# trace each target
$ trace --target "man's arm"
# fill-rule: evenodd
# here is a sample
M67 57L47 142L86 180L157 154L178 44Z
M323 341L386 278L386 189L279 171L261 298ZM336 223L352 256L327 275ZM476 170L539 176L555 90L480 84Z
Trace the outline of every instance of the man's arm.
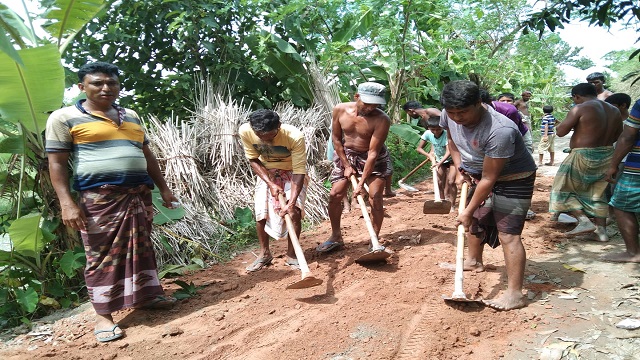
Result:
M609 182L615 183L618 167L625 155L626 155L632 150L640 129L626 125L624 125L624 128L621 134L618 138L610 166L605 175L605 180Z
M178 202L178 200L169 188L160 169L158 162L155 156L151 150L148 145L143 145L143 153L146 159L147 163L147 172L159 190L163 201L163 205L167 208L174 208L171 202Z
M63 224L77 230L86 230L86 225L87 221L84 212L78 206L72 196L70 190L68 167L68 161L71 154L67 152L57 152L53 153L48 153L49 171L52 184L60 203L62 215Z
M556 136L561 137L566 135L577 125L579 120L581 116L580 106L578 105L570 110L566 117L564 121L561 122L555 127L556 131Z
M378 122L370 141L367 159L363 170L361 178L356 189L354 189L354 196L356 196L363 186L366 180L371 174L373 171L377 157L388 135L390 124L390 120L386 114L384 114L379 116Z
M343 132L342 127L340 123L340 118L344 113L344 107L340 104L335 106L332 113L332 140L336 154L341 161L344 168L344 174L347 178L355 172L348 160L345 153L342 141L343 137Z

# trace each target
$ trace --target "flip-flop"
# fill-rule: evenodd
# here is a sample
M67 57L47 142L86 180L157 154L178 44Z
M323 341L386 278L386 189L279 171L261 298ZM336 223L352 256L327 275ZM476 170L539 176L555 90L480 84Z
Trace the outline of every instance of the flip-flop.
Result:
M295 270L299 270L301 269L299 263L297 259L289 259L285 261L285 265L289 266L291 269Z
M340 242L330 241L329 240L320 244L316 247L316 251L322 253L327 253L340 248L344 246L344 243Z
M273 259L272 255L267 257L262 257L258 258L250 265L246 268L246 271L251 272L253 272L261 270L264 266L269 265L270 265Z
M162 296L158 296L143 304L139 309L152 310L156 310L160 309L165 310L172 309L177 301L178 300L172 297Z
M114 324L112 328L111 329L95 330L94 333L95 336L97 341L102 342L107 342L115 340L123 337L123 333L118 324ZM98 335L103 333L110 333L113 335L106 337L99 337ZM121 332L116 334L115 330L120 328Z

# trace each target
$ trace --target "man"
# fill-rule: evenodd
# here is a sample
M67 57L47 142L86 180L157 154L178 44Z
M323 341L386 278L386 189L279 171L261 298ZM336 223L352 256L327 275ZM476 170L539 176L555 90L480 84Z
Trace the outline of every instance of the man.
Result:
M359 177L357 186L353 191L353 197L363 194L363 185L368 182L372 217L372 224L376 234L379 234L383 219L383 201L382 197L389 160L389 153L384 144L390 128L390 118L377 106L385 103L385 89L383 85L371 82L366 82L359 85L354 102L342 103L333 108L332 137L335 151L334 168L331 177L332 185L329 202L329 215L332 229L332 233L329 239L317 247L317 252L328 252L345 246L341 231L341 210L342 198L346 195L350 182L350 175Z
M613 206L618 227L625 243L626 251L621 253L614 253L603 256L602 260L616 262L627 262L640 263L640 245L638 239L639 228L637 215L640 211L640 106L640 99L634 105L626 121L622 132L618 139L612 160L606 173L606 180L616 184L613 195L609 204ZM616 176L619 170L618 166L626 155L627 156L621 176L616 181ZM616 95L610 96L607 100Z
M426 129L428 128L427 122L430 117L438 117L441 115L441 111L435 108L423 108L419 102L415 101L409 101L403 105L403 109L411 118L415 119L419 119L419 125Z
M568 157L562 162L555 177L550 197L550 212L554 213L571 212L578 220L578 226L565 234L572 235L595 232L599 241L608 241L605 226L606 219L608 212L608 201L605 194L607 183L604 178L604 174L610 166L613 152L613 144L622 131L622 122L619 110L615 107L598 99L596 89L592 84L582 83L573 87L571 93L573 101L576 105L569 112L564 120L556 126L556 136L563 137L573 130L570 142L571 151ZM591 222L587 216L595 217L596 226Z
M597 94L597 99L605 101L604 100L614 93L604 88L605 78L603 74L599 72L595 72L588 75L586 79L587 82L595 86Z
M289 213L294 224L296 235L300 236L301 224L306 196L306 150L304 134L293 126L286 124L281 124L279 115L271 110L261 109L249 114L249 122L242 125L238 132L247 158L253 171L258 176L254 195L255 205L256 226L260 249L260 253L256 260L245 269L250 272L258 271L272 262L273 258L269 246L269 236L279 240L288 234L282 217ZM293 268L299 268L294 248L289 237L285 263ZM280 193L285 194L287 199L287 204L282 204L277 200Z
M458 217L458 221L468 232L468 258L464 264L466 270L483 271L483 244L487 243L494 248L501 244L503 248L508 282L507 290L502 296L496 299L484 301L486 305L498 310L510 310L525 306L522 290L526 255L521 239L527 210L530 206L535 178L536 167L533 159L526 149L520 132L512 120L497 112L493 108L482 103L478 86L470 81L453 81L444 86L440 100L444 108L441 118L441 126L448 130L450 151L456 167L471 178L476 185L466 207Z
M526 90L521 95L521 99L517 100L513 103L521 114L522 120L524 124L528 129L532 129L531 116L529 109L529 101L533 95L530 91ZM532 135L530 131L523 134L525 142L530 153L533 154L533 142Z
M176 198L166 184L137 114L116 104L120 90L119 69L112 64L97 62L84 65L78 72L80 90L85 93L86 99L52 113L46 124L46 150L48 154L51 181L60 202L63 224L81 232L87 262L84 274L89 296L97 316L94 334L99 342L106 342L121 338L124 332L113 321L112 312L126 308L168 308L173 306L175 299L165 297L158 278L154 251L150 235L153 213L151 190L155 184L159 189L165 207L172 208ZM70 192L68 172L68 159L73 159L73 188L79 192L79 203L75 201Z

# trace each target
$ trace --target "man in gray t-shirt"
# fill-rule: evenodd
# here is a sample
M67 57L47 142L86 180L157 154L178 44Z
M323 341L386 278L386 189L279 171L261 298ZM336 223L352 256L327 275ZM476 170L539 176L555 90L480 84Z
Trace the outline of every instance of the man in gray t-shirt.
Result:
M458 215L458 221L469 233L468 257L464 265L466 270L484 271L482 260L484 242L493 247L503 245L508 282L508 287L502 296L496 299L483 301L486 305L498 310L509 310L526 306L522 291L526 255L521 239L526 213L530 206L535 178L536 164L526 148L522 137L516 125L509 119L482 103L478 86L471 81L453 81L444 86L441 96L441 102L444 109L441 116L441 126L448 130L450 153L456 166L474 187L466 208Z

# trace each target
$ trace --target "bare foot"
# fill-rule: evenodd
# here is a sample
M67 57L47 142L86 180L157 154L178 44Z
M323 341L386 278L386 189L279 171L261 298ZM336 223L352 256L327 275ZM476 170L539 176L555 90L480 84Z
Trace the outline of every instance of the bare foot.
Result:
M483 300L484 304L489 307L499 311L505 311L522 308L526 305L524 298L521 291L506 291L503 295L496 299L490 300Z
M348 201L343 201L343 205L342 214L346 214L350 212L351 210L351 203Z
M586 222L579 222L577 226L572 230L564 233L567 235L575 235L593 232L597 229L595 225L589 221Z
M485 268L483 264L475 261L471 262L465 261L463 264L463 270L465 271L469 271L482 272L486 269ZM452 264L447 262L439 263L439 267L452 271L456 271L456 264Z
M627 263L625 262L634 263L640 263L640 254L631 254L627 252L622 252L624 253L614 253L605 255L600 258L603 261L614 262Z
M392 191L386 192L385 190L385 194L384 192L383 197L395 197L396 195L396 193Z
M603 242L608 242L609 240L607 233L605 228L601 226L597 226L595 231L594 232L597 236L598 237L598 241Z

